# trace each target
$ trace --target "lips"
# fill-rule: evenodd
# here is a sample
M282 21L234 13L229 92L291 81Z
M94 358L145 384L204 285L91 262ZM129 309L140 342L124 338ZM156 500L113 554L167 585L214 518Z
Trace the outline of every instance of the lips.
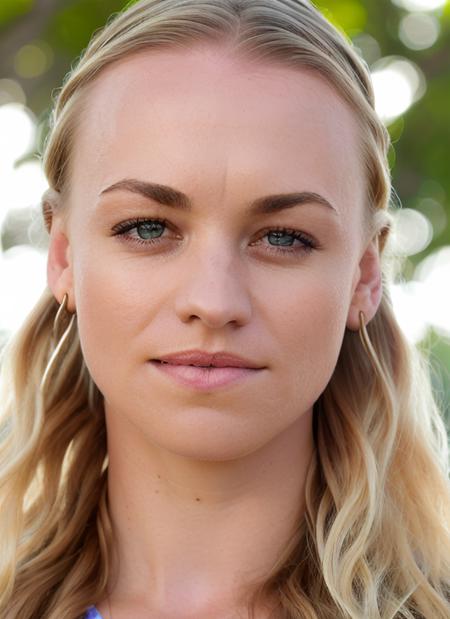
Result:
M211 367L204 367L182 364L163 363L157 360L152 360L151 365L155 366L158 372L164 375L183 388L188 388L200 392L210 393L218 389L231 388L261 374L260 369L243 367L233 367L229 366L219 367L215 366Z
M163 364L203 367L215 367L219 368L230 367L256 369L262 369L264 366L250 359L237 355L223 351L214 352L210 352L198 350L188 350L162 356L152 360L161 362Z

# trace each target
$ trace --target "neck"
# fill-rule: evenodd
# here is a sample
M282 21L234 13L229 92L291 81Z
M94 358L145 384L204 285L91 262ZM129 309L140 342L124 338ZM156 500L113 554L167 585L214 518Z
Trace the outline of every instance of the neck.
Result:
M151 443L138 431L133 432L120 415L107 414L109 463L108 482L108 495L115 542L112 570L111 605L130 609L134 604L137 617L141 608L143 614L177 618L226 617L221 613L225 609L244 607L256 584L265 579L288 543L303 516L304 508L304 486L307 469L313 453L312 428L312 409L299 418L294 424L258 450L238 459L222 461L197 460L171 453Z

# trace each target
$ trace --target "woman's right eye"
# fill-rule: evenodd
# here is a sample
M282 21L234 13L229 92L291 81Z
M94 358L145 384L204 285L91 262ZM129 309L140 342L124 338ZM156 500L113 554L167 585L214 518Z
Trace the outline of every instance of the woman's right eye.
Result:
M160 243L159 239L163 229L167 227L168 222L163 219L150 219L136 218L122 222L121 222L113 227L114 236L120 236L130 242L134 242L144 245L151 245L155 243ZM134 229L139 236L133 236L128 233Z

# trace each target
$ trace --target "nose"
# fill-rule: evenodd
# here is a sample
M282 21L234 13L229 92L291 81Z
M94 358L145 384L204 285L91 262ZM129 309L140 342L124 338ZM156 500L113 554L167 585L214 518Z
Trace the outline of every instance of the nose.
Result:
M180 267L179 280L181 284L178 288L176 303L176 312L181 322L188 322L195 318L201 320L204 325L212 329L219 329L230 323L241 326L247 323L251 317L251 302L245 270L240 264L235 250L218 249L217 244L201 251L191 260L186 260L184 265Z

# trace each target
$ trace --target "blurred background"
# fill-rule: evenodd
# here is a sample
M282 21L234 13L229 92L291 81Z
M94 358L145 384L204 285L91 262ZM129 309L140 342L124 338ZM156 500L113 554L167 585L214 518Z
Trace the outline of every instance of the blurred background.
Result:
M395 283L391 291L395 311L401 326L409 340L428 353L435 392L450 428L450 26L450 0L320 0L315 3L352 41L370 68L375 89L377 109L392 137L390 160L394 189L395 232L389 242L389 250L395 257ZM110 15L128 4L123 0L0 0L0 349L20 325L46 285L46 255L48 239L40 214L40 198L47 185L39 162L47 130L52 96L96 29L102 26Z

